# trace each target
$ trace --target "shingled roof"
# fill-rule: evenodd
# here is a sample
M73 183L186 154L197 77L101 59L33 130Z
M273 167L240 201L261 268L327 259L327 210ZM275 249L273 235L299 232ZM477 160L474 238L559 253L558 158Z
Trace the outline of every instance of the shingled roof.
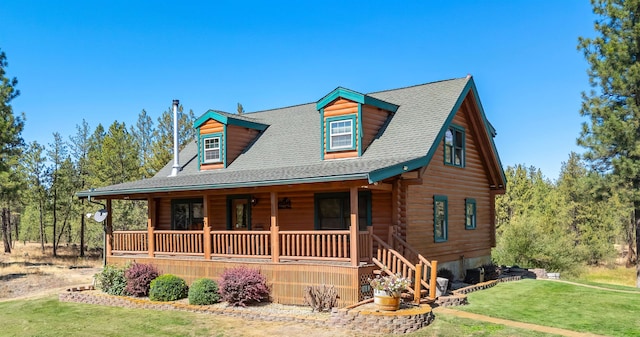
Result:
M320 119L315 102L306 104L271 110L228 116L268 126L241 155L224 169L200 171L198 166L196 142L188 144L180 153L182 169L176 177L169 177L172 165L171 161L152 178L99 188L78 193L79 196L102 196L172 191L204 190L213 189L366 179L372 183L427 165L444 131L452 119L469 90L476 90L471 76L403 88L371 93L367 95L399 106L386 128L371 144L360 157L336 160L321 160Z

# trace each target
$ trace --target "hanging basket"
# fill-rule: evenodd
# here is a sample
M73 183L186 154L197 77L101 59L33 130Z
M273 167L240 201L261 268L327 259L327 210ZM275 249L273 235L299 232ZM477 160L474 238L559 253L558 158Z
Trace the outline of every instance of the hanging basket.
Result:
M395 311L399 309L400 303L400 292L389 294L384 291L378 290L374 290L374 302L379 310L388 311Z

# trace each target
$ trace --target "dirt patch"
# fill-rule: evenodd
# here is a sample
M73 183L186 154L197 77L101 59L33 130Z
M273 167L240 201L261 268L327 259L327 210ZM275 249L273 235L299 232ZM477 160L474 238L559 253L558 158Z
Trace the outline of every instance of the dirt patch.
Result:
M93 284L93 276L101 270L102 261L99 252L89 252L85 258L78 258L79 253L77 247L71 246L59 247L58 257L52 257L52 247L46 245L44 254L39 244L29 243L17 243L11 254L3 253L0 257L0 301L21 298L27 298L43 296L56 293L69 286L88 285Z

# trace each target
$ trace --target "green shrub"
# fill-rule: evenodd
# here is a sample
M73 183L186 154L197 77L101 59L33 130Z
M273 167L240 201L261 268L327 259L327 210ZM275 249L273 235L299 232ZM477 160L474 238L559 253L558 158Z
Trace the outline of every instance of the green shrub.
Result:
M195 305L207 305L219 302L220 300L220 296L218 290L218 286L216 282L210 279L205 278L201 278L194 281L189 289L188 293L189 303Z
M111 265L106 265L100 273L96 274L96 283L97 287L107 294L120 296L127 295L126 286L125 270L126 269Z
M188 291L188 287L183 279L175 275L169 274L164 274L151 281L149 293L149 299L153 301L173 301L187 297Z

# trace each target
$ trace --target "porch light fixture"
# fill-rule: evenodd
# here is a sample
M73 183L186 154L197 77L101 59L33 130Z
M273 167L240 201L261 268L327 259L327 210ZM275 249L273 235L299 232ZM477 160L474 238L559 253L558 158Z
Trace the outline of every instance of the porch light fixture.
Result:
M254 197L251 197L251 204L252 206L256 206L258 203L258 199Z

